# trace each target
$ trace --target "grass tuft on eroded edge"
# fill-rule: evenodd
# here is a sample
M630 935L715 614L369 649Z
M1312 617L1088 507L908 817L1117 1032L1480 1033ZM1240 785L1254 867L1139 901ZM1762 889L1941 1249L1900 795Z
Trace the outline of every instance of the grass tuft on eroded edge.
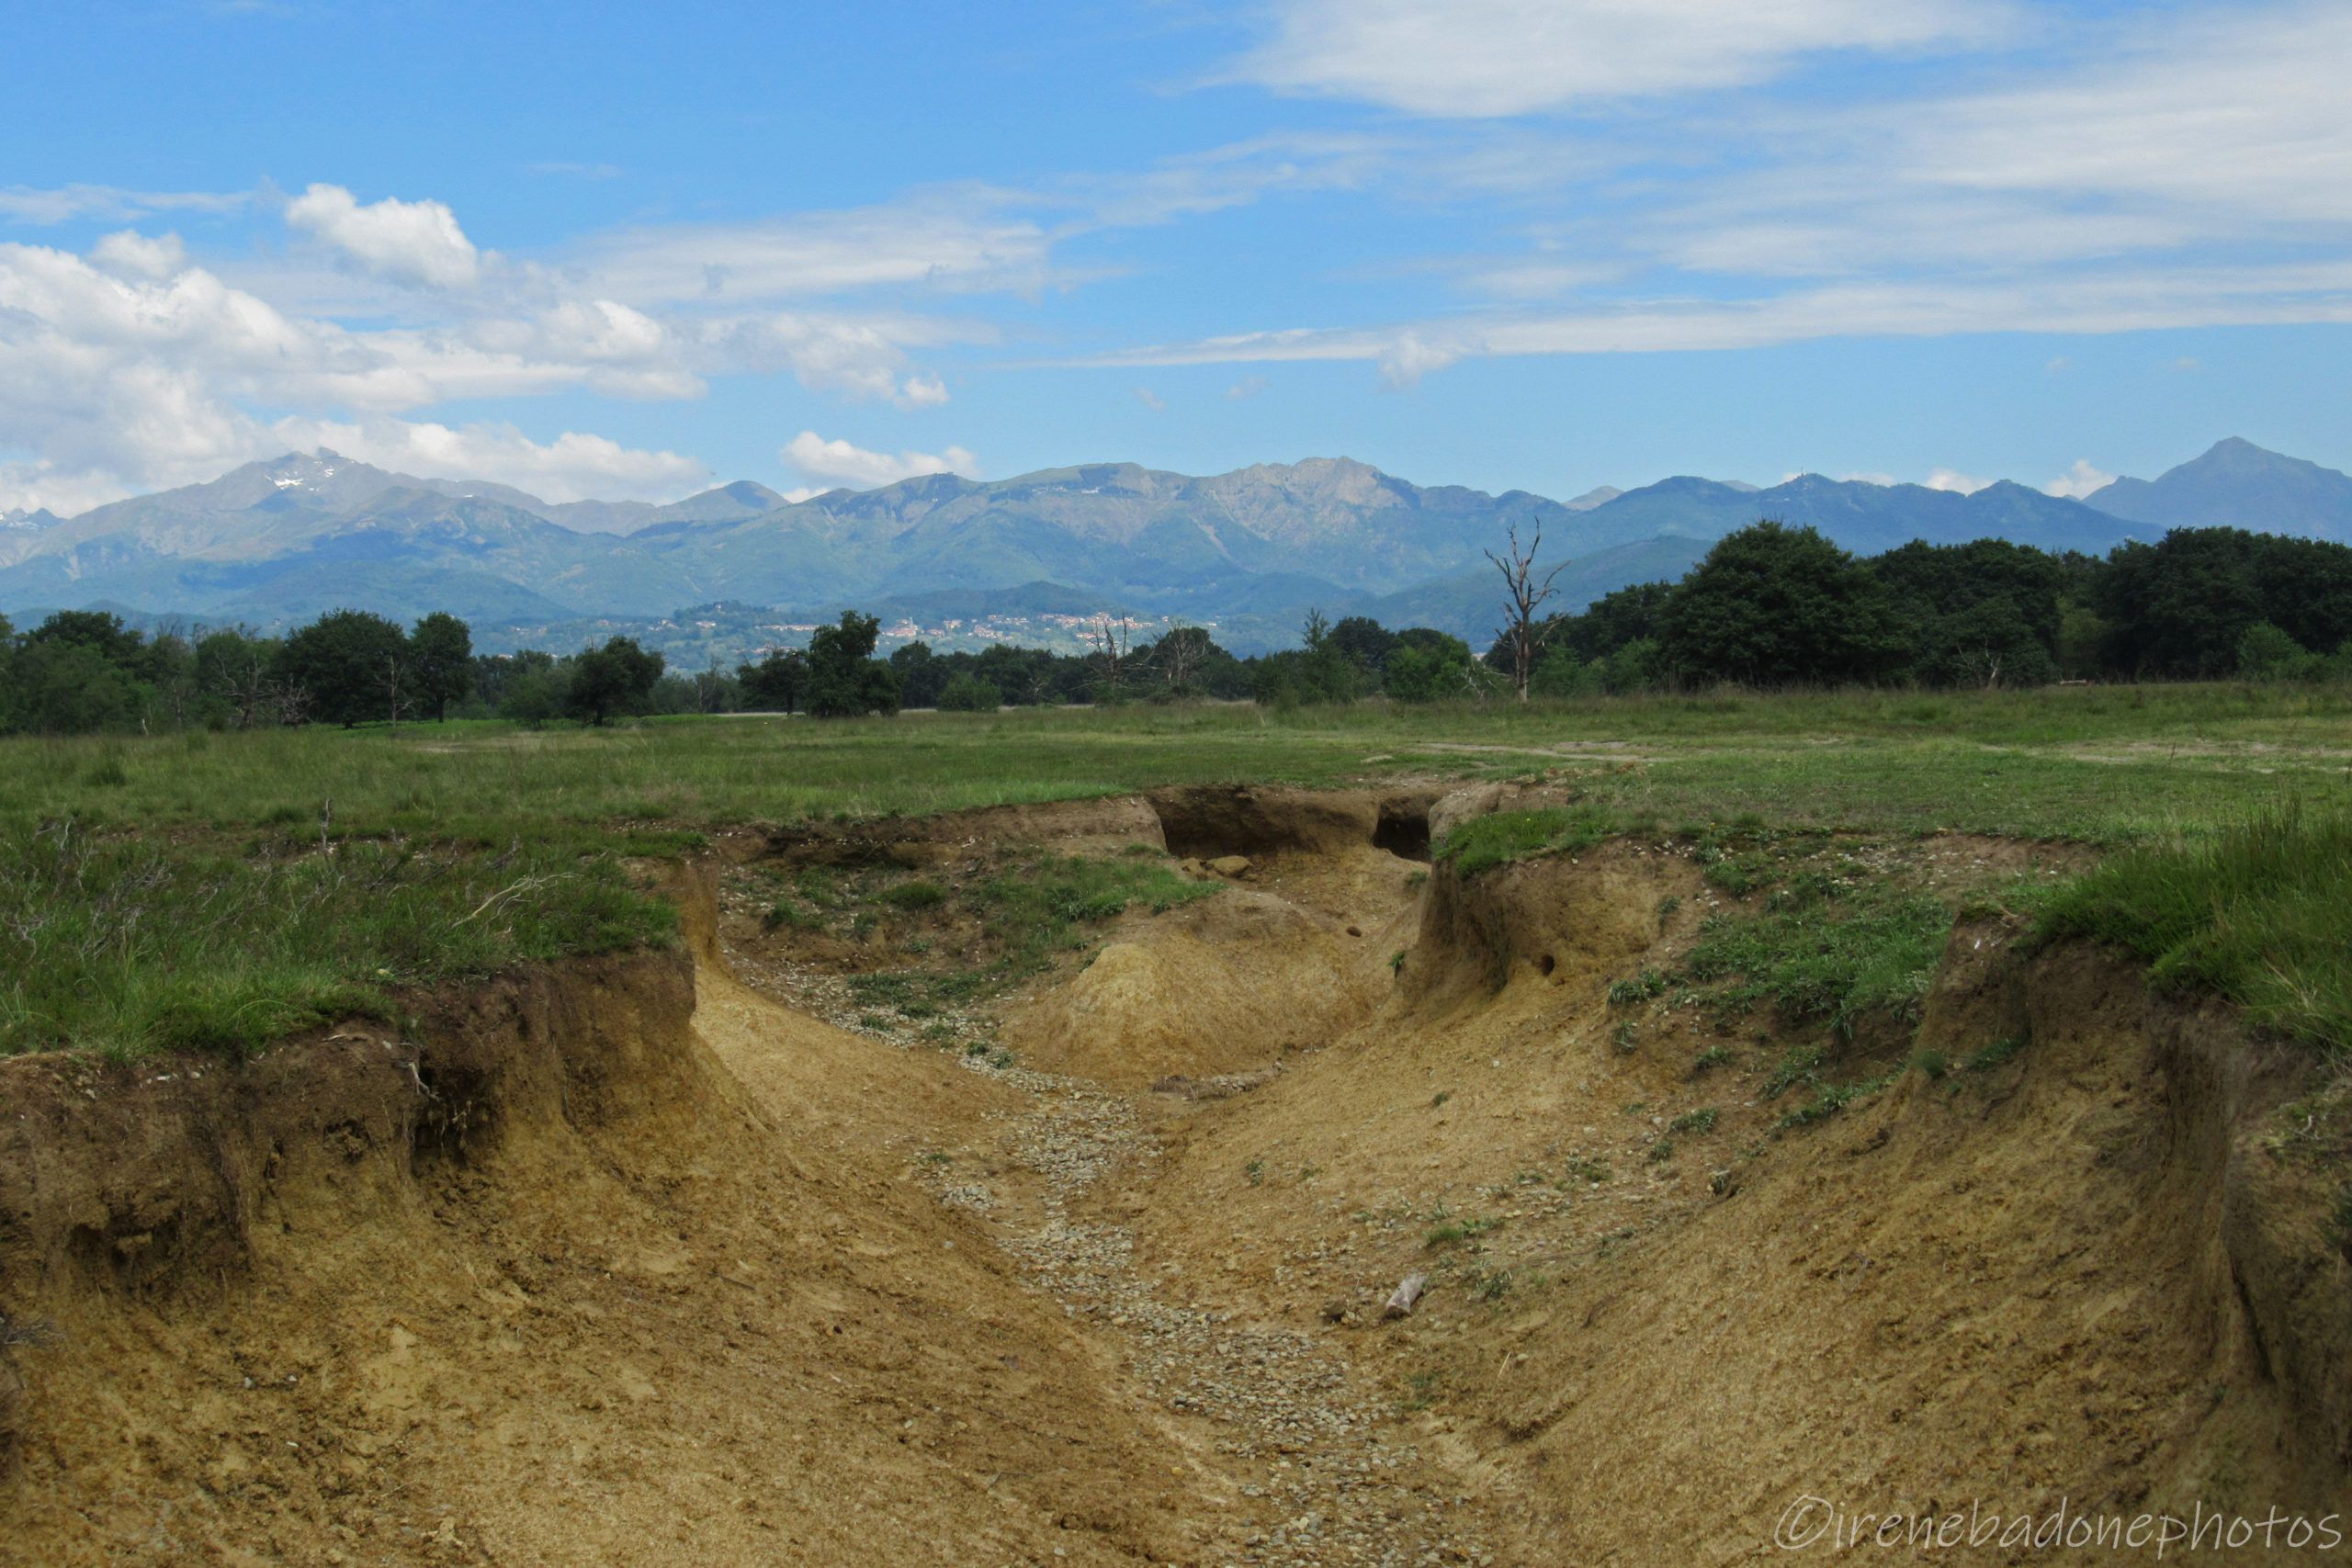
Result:
M516 840L502 851L406 840L259 837L241 846L94 832L67 818L29 831L0 833L0 1055L73 1047L124 1060L176 1049L241 1058L288 1034L343 1016L394 1017L397 988L485 977L526 963L663 943L675 934L675 911L636 888L610 848L553 835L534 845Z
M2337 1053L2352 1046L2352 811L2312 809L2291 797L2235 825L2120 851L2054 895L2041 912L2037 932L2042 940L2081 936L2120 947L2148 963L2151 981L2163 988L2210 988L2243 1006L2256 1022Z

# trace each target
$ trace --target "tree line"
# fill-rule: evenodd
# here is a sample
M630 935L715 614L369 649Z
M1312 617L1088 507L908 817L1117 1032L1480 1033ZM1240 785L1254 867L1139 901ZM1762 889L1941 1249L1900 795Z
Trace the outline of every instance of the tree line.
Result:
M1536 695L1732 684L1760 688L1876 683L1939 687L2029 687L2064 680L2352 679L2352 548L2331 542L2223 528L2176 529L2155 544L2127 543L2103 558L1984 539L1951 547L1915 542L1874 558L1857 558L1810 529L1765 522L1724 537L1679 583L1631 586L1533 628L1539 649L1526 683Z
M107 611L61 611L20 636L0 616L0 731L61 734L199 728L250 728L322 723L345 726L484 715L496 709L481 694L495 689L522 715L603 722L616 715L644 711L663 671L662 659L622 637L559 660L540 653L503 658L476 655L468 624L447 613L427 614L410 627L368 611L336 610L279 637L235 627L144 634Z
M457 716L600 725L620 716L750 710L842 717L927 707L965 711L1089 702L1248 698L1272 705L1618 694L1667 689L1905 684L1931 687L2027 687L2063 680L2352 679L2352 547L2223 527L2174 531L2155 545L2126 544L2104 558L1986 540L1948 547L1917 543L1860 559L1809 529L1764 522L1724 537L1680 582L1632 585L1570 615L1542 615L1550 586L1537 561L1541 536L1494 558L1506 582L1497 638L1482 654L1448 632L1309 613L1296 648L1239 659L1198 626L1179 626L1140 641L1126 620L1099 616L1079 653L1004 645L943 653L918 640L878 657L879 620L852 610L816 630L805 649L777 649L728 671L679 671L626 636L571 653L476 654L465 622L440 613L406 626L365 611L338 610L278 637L236 628L144 634L105 611L59 612L21 635L0 616L0 734L390 722Z

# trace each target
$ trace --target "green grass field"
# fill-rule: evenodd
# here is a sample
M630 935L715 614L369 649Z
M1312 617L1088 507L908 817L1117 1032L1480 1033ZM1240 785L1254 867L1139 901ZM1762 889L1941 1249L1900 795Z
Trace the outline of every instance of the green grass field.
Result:
M2208 685L2051 689L2026 693L1720 694L1519 705L1269 710L1249 705L933 715L835 723L756 717L666 719L593 730L465 724L0 743L0 1053L74 1045L124 1055L191 1045L236 1052L347 1009L382 1008L399 987L487 973L516 962L658 938L667 925L626 886L621 857L681 853L713 829L1053 800L1200 781L1329 785L1408 779L1548 776L1577 792L1576 835L1751 821L1897 835L1959 830L2181 852L2180 846L2227 846L2233 827L2292 807L2316 825L2352 808L2352 692Z

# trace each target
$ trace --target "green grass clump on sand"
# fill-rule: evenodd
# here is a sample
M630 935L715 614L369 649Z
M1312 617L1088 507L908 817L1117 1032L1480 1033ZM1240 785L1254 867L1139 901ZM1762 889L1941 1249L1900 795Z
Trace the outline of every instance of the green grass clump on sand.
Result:
M860 1003L919 1021L982 999L1048 966L1057 953L1082 951L1091 941L1082 931L1138 905L1158 913L1216 894L1223 885L1182 878L1158 861L1125 854L1111 859L1046 856L1023 862L920 904L926 908L952 904L974 916L995 956L978 966L956 969L893 969L852 976L846 984ZM881 890L875 897L889 902L898 888Z
M1581 853L1602 841L1609 830L1604 819L1593 811L1573 808L1542 808L1496 813L1469 819L1455 826L1433 850L1433 859L1451 864L1461 876L1469 877L1516 861L1547 855Z
M2120 947L2148 962L2152 980L2161 986L2208 987L2243 1005L2256 1022L2336 1052L2352 1046L2352 812L2308 809L2291 801L2199 838L2180 836L2119 852L2056 895L2042 912L2038 931L2044 940L2083 936Z
M238 1056L281 1036L341 1015L390 1015L397 987L482 976L534 961L664 942L675 930L673 911L632 888L619 861L603 851L515 845L493 854L411 841L259 839L241 851L91 835L66 820L35 831L0 833L0 1055L72 1045L125 1057L182 1048Z
M974 891L984 926L1003 949L1006 972L1023 975L1041 967L1053 953L1083 945L1076 928L1112 918L1138 904L1158 914L1219 892L1222 884L1188 880L1162 864L1128 858L1103 860L1048 856L987 879Z
M1720 1012L1735 1016L1759 1003L1770 1003L1788 1024L1821 1021L1849 1037L1860 1019L1873 1013L1915 1020L1944 947L1952 915L1942 902L1929 895L1871 883L1839 897L1791 900L1763 914L1711 916L1684 962L1685 977L1713 986L1712 996Z

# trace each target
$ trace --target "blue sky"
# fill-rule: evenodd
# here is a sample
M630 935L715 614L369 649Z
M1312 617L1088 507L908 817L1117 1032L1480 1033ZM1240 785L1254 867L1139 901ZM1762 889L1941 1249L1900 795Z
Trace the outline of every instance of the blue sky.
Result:
M1689 471L1768 483L1798 470L1965 486L2000 476L2076 493L2113 472L2154 473L2226 434L2351 468L2352 6L2105 0L1264 0L1264 4L666 6L153 0L51 8L17 39L0 199L0 505L72 509L320 444L407 470L497 479L549 495L671 496L741 476L790 490L869 484L941 466L988 476L1112 457L1195 472L1343 453L1418 480L1567 495Z

